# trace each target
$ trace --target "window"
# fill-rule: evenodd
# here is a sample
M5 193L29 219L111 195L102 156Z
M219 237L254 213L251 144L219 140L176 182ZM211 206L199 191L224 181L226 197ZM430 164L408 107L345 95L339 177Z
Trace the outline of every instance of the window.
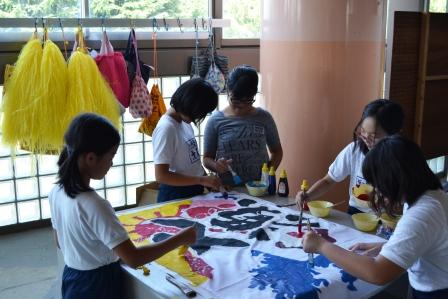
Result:
M430 0L429 7L429 12L440 13L447 13L448 11L448 1L446 0Z
M231 28L223 28L223 38L230 39L256 39L260 38L261 32L261 0L249 0L245 1L233 0L223 0L223 19L231 19Z
M0 227L51 218L48 195L57 178L57 156L43 155L37 157L27 152L18 150L16 158L11 157L10 149L0 143L0 198ZM155 179L151 137L137 132L142 119L134 119L127 111L122 118L123 124L121 134L122 140L113 161L113 165L103 180L92 180L91 185L100 195L110 201L113 207L123 207L135 205L136 201L135 191L136 187ZM169 107L170 98L179 85L188 80L189 76L172 76L160 78L157 80L167 107ZM193 125L201 156L203 153L203 133L207 119L197 128ZM154 81L150 79L149 84L149 89ZM0 85L0 95L3 90Z
M152 17L161 18L189 18L204 17L209 15L209 0L192 0L188 1L170 0L144 1L139 1L127 0L123 1L99 0L89 2L90 14L91 17L121 18L148 18Z
M221 2L227 12L221 13L221 4L215 13L223 18L231 19L233 29L227 28L224 35L227 38L235 38L244 44L248 38L258 38L260 34L260 0L251 0L240 2L233 0L192 0L188 1L174 0L143 1L113 0L26 1L0 1L0 18L38 18L45 17L56 18L101 17L108 18L148 18L148 27L153 27L149 18L198 18L211 16L211 4ZM57 156L36 156L24 151L18 151L16 157L12 159L10 149L1 144L1 126L0 129L0 232L7 226L13 227L17 225L51 218L48 195L57 177ZM150 137L137 132L140 119L133 119L127 112L123 117L122 142L114 159L114 165L103 180L92 181L92 186L103 197L110 201L113 206L117 208L132 206L136 203L135 188L154 179L154 171L152 141ZM170 98L179 85L190 78L179 74L187 74L183 67L178 67L173 71L170 65L169 73L179 75L162 77L157 80L166 104L168 108ZM27 40L33 28L17 28L9 28L0 34L0 43L14 42L14 49L8 48L7 58L13 58L23 44L17 42ZM183 41L167 41L164 49L172 55L178 55L179 48L190 56L194 52L190 49L194 44L192 40ZM203 134L208 116L199 127L193 127L201 155L203 154ZM58 24L49 24L50 34L54 35L53 40L61 40ZM91 40L98 41L99 37L94 35L100 28L88 28ZM220 94L219 109L224 108L227 104L227 97ZM73 28L68 28L65 32L67 40L73 40ZM125 35L122 39L118 32L116 40L127 40L128 27ZM261 98L258 94L254 105L258 106ZM221 29L217 29L217 40L221 38ZM192 31L188 27L185 32ZM6 58L0 62L5 64ZM22 35L15 34L21 31ZM149 85L153 84L151 79Z
M48 17L75 18L80 16L81 0L64 0L42 1L23 1L15 0L13 1L4 1L0 2L0 18L23 18L32 17L39 18L43 16Z

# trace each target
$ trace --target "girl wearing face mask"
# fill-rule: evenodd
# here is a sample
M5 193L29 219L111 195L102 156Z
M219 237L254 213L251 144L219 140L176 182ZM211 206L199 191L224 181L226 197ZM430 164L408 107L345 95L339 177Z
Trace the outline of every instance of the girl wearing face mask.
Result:
M361 168L366 154L371 150L378 141L387 136L395 134L401 131L404 119L404 113L402 108L398 103L385 99L378 99L371 102L365 107L360 120L355 127L353 134L353 141L342 150L330 166L327 174L322 178L313 184L305 194L301 191L297 193L296 198L297 204L301 207L303 201L308 201L319 198L326 193L335 184L342 181L348 176L350 176L348 213L352 214L364 212L371 212L371 209L358 205L353 192L354 188L367 184L362 174Z

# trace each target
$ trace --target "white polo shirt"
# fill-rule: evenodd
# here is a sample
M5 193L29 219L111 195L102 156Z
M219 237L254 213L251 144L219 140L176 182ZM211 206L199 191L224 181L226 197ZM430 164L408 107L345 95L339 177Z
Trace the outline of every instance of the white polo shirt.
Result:
M448 196L441 190L433 190L425 192L411 208L405 205L404 213L390 239L383 247L379 254L401 267L408 270L409 281L411 286L418 291L427 292L448 288Z
M112 249L123 242L129 239L128 234L119 221L110 203L106 200L102 198L94 191L81 193L74 198L70 198L60 186L55 186L50 193L49 197L51 212L51 220L53 228L57 231L59 245L64 256L65 265L78 270L91 270L117 261L120 258L114 253Z

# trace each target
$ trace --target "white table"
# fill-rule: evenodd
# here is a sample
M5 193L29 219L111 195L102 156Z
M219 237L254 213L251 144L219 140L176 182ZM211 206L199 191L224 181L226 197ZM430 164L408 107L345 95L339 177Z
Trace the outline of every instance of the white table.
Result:
M150 276L143 276L142 270L135 270L123 265L124 274L125 292L126 290L125 298L186 298L177 288L165 280L165 270L162 266L152 263L148 265L151 271ZM335 210L332 210L329 216L325 218L325 220L347 226L353 228L353 224L349 215L343 212ZM267 197L263 197L263 199L276 204L294 203L294 198L284 198L276 196L269 196ZM119 214L132 212L139 209L149 208L153 206L148 206L120 212L122 213ZM210 297L199 293L196 298L208 298ZM375 293L380 292L383 288L379 287L375 289ZM297 210L297 208L293 205L290 209ZM235 298L237 298L238 294L235 294Z

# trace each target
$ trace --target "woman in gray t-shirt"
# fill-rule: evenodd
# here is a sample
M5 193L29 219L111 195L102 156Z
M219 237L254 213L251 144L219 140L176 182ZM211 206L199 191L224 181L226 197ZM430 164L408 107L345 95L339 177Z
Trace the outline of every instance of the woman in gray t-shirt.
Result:
M229 106L220 111L215 111L207 122L204 137L204 166L210 170L218 173L223 179L225 184L233 185L231 178L228 174L228 164L241 178L243 183L252 180L260 180L262 164L266 163L276 169L282 160L283 152L276 125L270 113L263 109L253 107L254 99L257 92L258 80L258 75L255 69L246 65L241 65L234 68L229 75L227 84L228 92Z

